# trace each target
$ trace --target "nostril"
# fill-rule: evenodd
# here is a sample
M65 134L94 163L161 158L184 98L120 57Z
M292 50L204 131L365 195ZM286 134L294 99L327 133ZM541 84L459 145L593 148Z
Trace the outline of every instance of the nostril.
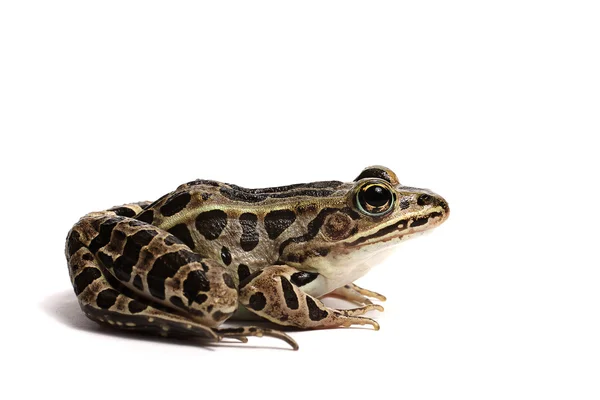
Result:
M431 204L433 199L430 195L426 194L423 194L419 196L417 200L417 204L421 206Z

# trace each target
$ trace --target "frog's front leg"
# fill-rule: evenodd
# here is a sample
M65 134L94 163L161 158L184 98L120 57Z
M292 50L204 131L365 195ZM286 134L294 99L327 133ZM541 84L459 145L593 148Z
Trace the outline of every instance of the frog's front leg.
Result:
M311 329L322 328L347 327L353 325L372 325L377 331L380 325L372 319L359 316L371 310L383 311L382 306L370 304L355 309L343 310L334 309L327 307L318 299L306 293L294 283L292 275L301 272L291 267L283 265L274 265L255 272L242 281L239 286L239 301L250 311L277 324Z
M338 288L332 292L327 295L336 297L352 302L359 304L373 304L369 297L373 298L380 301L385 301L386 297L376 292L371 291L360 287L352 283Z

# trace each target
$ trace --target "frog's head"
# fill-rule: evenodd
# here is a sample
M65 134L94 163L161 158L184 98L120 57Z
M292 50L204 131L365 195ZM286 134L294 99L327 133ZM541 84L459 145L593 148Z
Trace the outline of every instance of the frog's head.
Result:
M302 269L315 270L326 276L353 275L348 270L367 263L375 255L416 234L424 232L436 227L446 220L449 214L448 204L442 197L429 190L405 186L400 184L394 172L382 166L367 167L352 183L344 184L337 188L336 192L322 201L315 216L308 225L310 240L298 240L288 244L285 249L284 259ZM365 273L366 269L362 271L355 271L354 279Z

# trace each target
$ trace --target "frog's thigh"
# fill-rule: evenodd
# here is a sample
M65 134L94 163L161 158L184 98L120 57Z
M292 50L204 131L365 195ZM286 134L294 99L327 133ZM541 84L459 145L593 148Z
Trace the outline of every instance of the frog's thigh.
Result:
M108 281L115 280L115 286L127 289L118 291L139 297L150 303L160 304L159 308L178 309L186 316L205 326L215 327L228 318L237 308L237 293L234 282L229 273L215 261L204 259L171 233L147 223L124 216L114 216L111 211L83 219L73 228L75 233L79 232L74 240L79 242L96 256Z
M101 268L92 254L87 248L82 247L69 257L69 265L71 272L71 277L81 308L88 317L96 322L127 330L151 333L166 336L195 336L213 339L218 339L218 335L210 328L198 323L153 307L119 292L109 281L103 273Z
M371 324L375 329L379 329L378 323L372 319L358 316L370 310L381 310L379 305L368 305L359 308L347 310L338 310L326 307L320 300L303 292L298 286L292 283L291 276L300 271L288 266L274 265L255 272L239 284L239 301L250 311L277 324L305 328L331 328L345 326Z

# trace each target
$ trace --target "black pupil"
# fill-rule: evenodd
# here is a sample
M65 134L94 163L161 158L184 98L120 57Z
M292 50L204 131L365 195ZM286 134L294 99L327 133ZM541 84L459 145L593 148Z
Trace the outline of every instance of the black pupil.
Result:
M364 199L366 203L373 207L379 207L383 206L389 202L391 195L389 191L384 188L380 186L371 186L364 191Z

